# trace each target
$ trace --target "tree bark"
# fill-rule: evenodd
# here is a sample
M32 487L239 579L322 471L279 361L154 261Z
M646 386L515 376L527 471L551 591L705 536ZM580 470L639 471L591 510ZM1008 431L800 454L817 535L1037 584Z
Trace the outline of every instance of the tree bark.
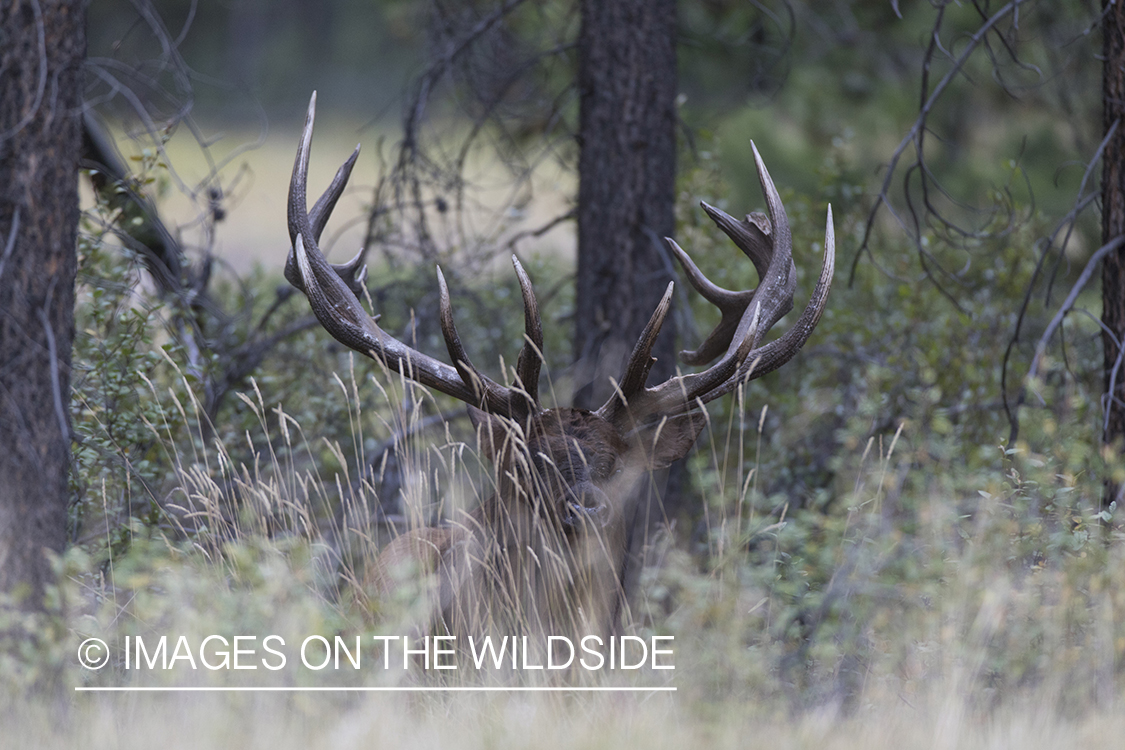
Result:
M1103 0L1104 19L1103 32L1103 133L1108 133L1115 124L1118 128L1104 150L1102 192L1102 240L1104 244L1125 232L1125 101L1125 9L1120 1L1109 5L1108 0ZM1102 289L1103 313L1104 386L1107 397L1104 442L1121 453L1125 439L1125 372L1118 363L1120 342L1125 338L1125 247L1107 254L1103 264ZM1103 500L1106 505L1118 498L1122 486L1107 478Z
M676 166L677 26L675 0L582 0L578 81L580 108L579 140L578 243L575 330L575 407L596 409L612 395L611 379L620 379L627 358L672 278L671 257L663 250L663 238L673 234ZM636 586L651 529L666 516L663 496L668 474L659 472L627 502L627 517L631 517L621 573L622 590L627 600ZM652 353L656 360L648 378L658 383L675 374L675 329L673 316L668 316ZM616 629L623 614L620 607L614 617Z
M582 0L578 81L580 103L578 221L578 257L575 350L578 378L575 405L591 409L601 405L611 394L609 378L620 378L623 365L672 277L670 258L660 245L674 229L677 70L676 65L676 0ZM653 353L657 360L649 378L654 382L674 374L674 322L669 316Z
M77 165L81 144L81 88L85 43L85 3L80 0L9 0L0 5L0 592L8 592L29 607L39 607L51 574L47 551L62 552L65 542L70 446L69 402L78 212Z

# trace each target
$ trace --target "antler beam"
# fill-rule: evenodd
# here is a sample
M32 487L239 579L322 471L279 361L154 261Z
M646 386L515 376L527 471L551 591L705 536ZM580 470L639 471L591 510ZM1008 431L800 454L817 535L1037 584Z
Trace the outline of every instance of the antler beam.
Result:
M650 389L645 386L653 361L650 352L671 304L671 283L638 341L613 396L596 413L614 423L627 413L635 423L657 414L679 414L730 392L740 383L765 375L790 360L807 340L823 312L831 284L835 255L832 211L828 208L823 265L814 293L795 325L777 340L759 347L762 338L793 306L796 277L790 227L782 201L755 145L751 143L759 178L766 200L768 215L750 214L742 222L703 202L703 210L753 263L761 281L756 289L730 292L709 281L683 249L668 237L667 242L693 287L720 310L721 319L697 350L680 352L685 365L715 363L702 372L674 377ZM362 251L345 264L329 265L319 248L318 241L332 211L344 190L359 152L358 145L309 212L307 208L307 182L316 100L313 93L292 174L288 204L288 223L292 246L284 272L292 284L305 293L320 323L340 342L429 387L498 415L522 419L541 411L538 395L543 339L540 315L530 280L517 259L512 256L523 299L525 319L524 342L517 361L515 383L508 388L490 379L473 365L457 333L448 288L439 267L440 323L453 367L416 350L383 331L358 302L367 274Z
M822 271L809 302L796 324L779 339L757 349L762 338L793 306L796 276L792 253L792 234L782 201L755 145L751 142L758 174L770 216L754 213L741 222L716 208L702 202L703 209L753 263L761 281L755 290L728 291L708 280L683 249L670 238L665 238L693 287L721 311L721 320L697 350L680 352L685 365L702 365L721 357L718 363L700 373L678 376L652 388L644 387L652 362L651 349L669 307L672 283L642 334L622 375L618 390L597 413L612 421L621 419L627 410L630 419L637 423L655 414L672 414L692 409L697 402L707 403L733 390L738 384L759 377L783 365L799 351L815 327L825 307L834 270L835 251L832 212L829 205Z
M292 245L286 265L286 278L306 295L320 324L341 343L428 387L498 415L516 418L539 412L537 381L543 341L541 321L530 281L515 256L513 260L523 296L525 313L525 342L517 362L517 384L509 388L496 383L472 365L456 331L448 289L439 267L438 274L441 302L441 325L452 367L408 346L382 330L374 319L363 310L358 298L367 275L362 251L346 264L334 265L327 263L317 243L331 212L343 192L359 152L359 146L337 172L335 178L310 212L307 208L307 181L316 103L315 91L311 99L291 179L288 203L288 224Z

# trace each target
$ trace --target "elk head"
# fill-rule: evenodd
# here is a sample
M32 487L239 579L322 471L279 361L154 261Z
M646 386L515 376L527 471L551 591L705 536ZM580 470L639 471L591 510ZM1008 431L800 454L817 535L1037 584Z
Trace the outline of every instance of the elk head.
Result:
M474 522L492 537L528 535L536 523L559 530L560 538L572 542L586 531L620 525L618 493L641 472L664 467L688 453L703 426L702 406L788 362L809 338L826 304L834 266L833 218L829 207L822 270L810 300L795 324L782 337L762 346L763 335L792 308L796 278L791 235L785 209L756 148L752 146L770 217L755 213L740 221L703 202L703 209L749 258L761 278L757 289L730 292L711 283L673 240L666 240L692 286L721 311L721 320L698 349L680 353L685 365L712 365L699 372L677 376L651 387L645 382L653 362L651 351L671 304L673 284L669 285L634 348L612 397L596 411L541 407L538 391L543 337L539 311L530 280L517 259L512 257L524 304L524 340L511 386L498 384L473 365L457 333L447 285L438 268L441 326L451 366L413 348L384 332L357 300L367 273L359 256L339 266L327 263L318 246L319 237L347 181L358 154L357 148L310 211L306 204L307 178L316 99L314 92L294 166L288 200L288 224L292 246L285 269L287 280L304 292L322 326L340 342L412 380L467 403L484 451L499 466L497 499L483 505ZM459 534L436 530L405 539L396 555L441 558L456 541Z

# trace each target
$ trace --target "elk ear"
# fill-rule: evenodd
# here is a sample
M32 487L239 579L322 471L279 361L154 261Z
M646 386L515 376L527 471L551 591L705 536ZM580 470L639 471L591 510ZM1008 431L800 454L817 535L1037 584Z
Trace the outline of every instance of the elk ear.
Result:
M476 430L479 449L491 462L495 460L505 442L510 428L499 418L474 406L468 405L468 411L471 422Z
M666 418L637 428L631 436L633 443L642 449L651 469L663 469L686 455L691 449L707 421L705 414L700 412L689 412L684 414Z

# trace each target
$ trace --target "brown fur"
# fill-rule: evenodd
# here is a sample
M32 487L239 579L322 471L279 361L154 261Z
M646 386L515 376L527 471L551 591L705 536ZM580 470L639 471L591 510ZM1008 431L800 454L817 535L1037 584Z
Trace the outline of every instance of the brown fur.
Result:
M467 635L533 633L580 636L591 634L607 637L616 627L622 600L620 580L626 541L627 502L652 468L664 466L687 452L702 426L699 420L668 419L659 431L652 427L633 431L627 440L613 424L586 410L562 409L543 411L524 427L472 409L482 454L493 460L498 491L451 525L410 530L387 545L368 576L373 591L380 596L393 596L406 575L438 575L432 626Z
M442 559L455 544L464 539L465 530L457 527L425 527L408 531L395 538L380 553L377 564L370 570L367 583L370 590L378 596L385 597L393 593L404 577L415 575L427 576L437 573Z

